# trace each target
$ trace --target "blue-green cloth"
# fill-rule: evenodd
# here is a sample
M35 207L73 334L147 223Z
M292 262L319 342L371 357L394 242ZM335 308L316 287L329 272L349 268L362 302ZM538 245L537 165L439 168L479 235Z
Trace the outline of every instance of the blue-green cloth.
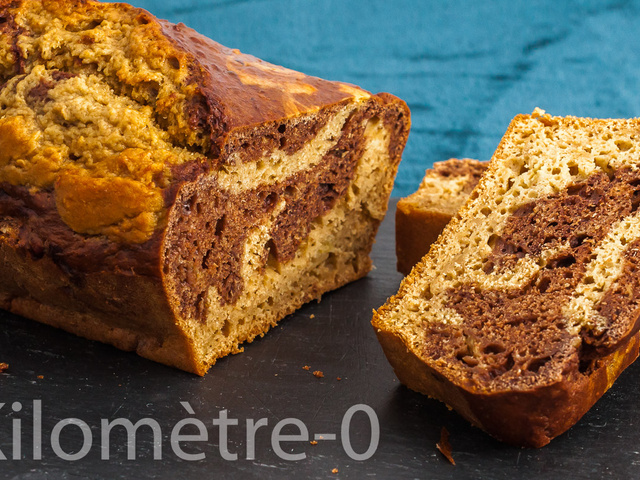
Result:
M192 0L132 0L134 4L174 22L182 22L221 43L275 63L321 77L355 83L372 92L387 91L405 99L412 111L412 130L397 177L394 195L403 197L416 189L425 169L434 162L452 157L490 158L514 114L530 112L537 106L553 114L598 117L640 117L640 2L589 0L580 1L394 0Z

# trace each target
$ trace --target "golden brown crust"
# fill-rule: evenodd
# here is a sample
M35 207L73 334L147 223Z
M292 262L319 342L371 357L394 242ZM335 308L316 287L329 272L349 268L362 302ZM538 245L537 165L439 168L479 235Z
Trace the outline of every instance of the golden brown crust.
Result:
M245 130L259 124L277 122L282 119L316 111L323 107L341 102L350 98L370 95L360 88L347 84L328 81L268 63L257 58L223 46L187 27L183 24L175 25L165 21L159 21L162 32L176 47L178 51L187 55L187 62L193 65L190 78L186 81L194 88L186 113L189 124L197 128L201 128L212 137L212 144L222 145L224 138L232 132Z
M26 55L18 40L18 36L38 34L48 31L47 26L26 20L28 13L39 10L46 14L45 18L57 18L68 28L86 32L84 39L88 46L99 41L98 37L90 34L91 29L104 20L129 24L133 27L127 54L158 69L164 69L166 63L170 68L169 79L176 83L176 98L158 93L157 102L154 106L158 113L174 115L180 118L181 128L188 127L197 131L197 136L208 138L211 155L216 156L232 131L245 129L306 113L313 113L323 107L356 97L368 97L368 92L349 84L324 80L278 66L226 47L181 24L174 24L156 18L147 11L122 3L103 3L91 0L29 0L4 0L0 5L0 14L9 26L5 27L14 51L20 61L13 60L17 66L16 73L28 72L39 60ZM133 87L142 86L148 79L118 71L121 81ZM84 69L79 65L71 65L71 70Z
M145 124L158 129L150 139L154 143L96 158L92 145L79 145L78 139L65 140L69 148L59 148L60 138L33 140L38 126L25 119L25 108L17 108L13 97L6 100L17 111L0 123L4 152L13 151L10 158L0 160L0 178L13 184L60 188L72 181L86 186L73 203L61 198L59 206L63 217L75 232L110 236L112 240L140 244L150 238L154 230L161 228L165 212L159 200L167 184L173 181L170 172L172 164L201 163L203 159L182 149L186 148L202 153L211 167L219 163L254 162L276 148L284 148L289 154L314 135L328 118L320 112L333 106L371 97L369 93L351 85L323 80L271 64L223 46L186 27L157 19L145 11L125 4L108 4L89 0L63 1L16 1L0 3L0 17L4 18L8 45L0 54L4 61L15 64L15 71L0 78L0 85L8 80L29 81L32 76L41 77L23 98L17 93L17 101L24 101L41 117L50 107L52 89L58 101L73 105L85 91L108 85L115 93L115 98L96 97L98 104L120 106L123 114L144 106L135 118L122 117L134 124L129 129L144 128ZM100 180L114 176L123 177L131 200L138 208L108 208L122 202ZM21 161L27 166L7 170L1 167ZM113 39L122 51L104 39L116 35L124 37ZM50 50L50 42L62 45L54 54ZM76 133L79 139L88 137L86 129ZM73 114L65 113L67 122L74 122Z
M191 343L185 333L177 326L162 294L163 290L157 279L140 275L130 275L99 271L87 272L80 276L71 274L46 255L39 258L24 254L19 246L19 231L4 223L0 237L0 277L1 307L12 312L67 331L83 337L108 343L127 351L135 351L142 356L195 373L203 374L207 371L195 362Z
M587 377L567 377L551 385L523 392L512 391L484 394L469 390L464 386L455 383L437 372L407 348L403 339L396 334L379 328L379 321L374 314L373 324L379 341L399 380L413 390L444 402L474 424L499 440L518 446L540 448L575 424L612 385L621 372L638 358L640 343L640 332L635 335L617 351L604 358L601 365Z
M373 95L349 84L326 81L279 67L217 44L182 25L172 25L130 5L78 0L0 0L0 104L0 278L0 293L5 309L201 375L221 356L240 351L240 344L260 335L304 303L366 274L372 265L368 256L378 224L383 217L410 123L407 105L389 94ZM180 223L198 227L181 233Z

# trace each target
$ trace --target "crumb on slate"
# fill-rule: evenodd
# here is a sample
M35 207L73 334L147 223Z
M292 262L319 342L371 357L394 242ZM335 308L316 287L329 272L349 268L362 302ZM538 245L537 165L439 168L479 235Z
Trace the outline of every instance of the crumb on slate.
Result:
M323 372L319 370L317 370L313 372L313 375L318 378L323 378L324 376Z
M337 381L341 381L342 379L342 377L337 377L337 379L336 377Z
M6 363L0 363L0 373L2 373L9 369L9 365Z
M42 375L38 375L37 378L40 379L44 379L44 376Z
M313 445L317 445L319 443L315 440L313 440L309 442L311 443L309 444Z
M339 473L338 472L338 470L339 469L336 468L332 469L332 473L335 474Z
M308 365L306 365L302 367L304 371L305 370L308 371L310 370L310 366Z
M316 318L315 317L315 314L311 314L309 318L312 319Z
M440 442L436 444L437 449L443 454L452 465L455 465L455 462L452 456L452 452L451 445L449 441L449 434L448 430L444 427L442 427L441 432L441 437Z

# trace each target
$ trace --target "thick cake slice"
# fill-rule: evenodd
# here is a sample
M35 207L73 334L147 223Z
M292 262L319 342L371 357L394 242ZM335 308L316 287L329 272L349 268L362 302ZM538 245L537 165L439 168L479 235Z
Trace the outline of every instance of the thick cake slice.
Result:
M413 267L428 251L446 225L462 206L478 182L488 163L470 159L451 159L441 162L435 162L432 168L427 170L418 190L412 194L398 201L395 219L397 270L407 276Z
M619 374L638 357L639 334L640 258L640 141L640 120L598 120L570 117L552 117L538 110L532 115L516 116L502 140L486 172L460 212L445 229L437 242L402 284L398 293L374 314L373 323L379 339L400 380L409 387L447 403L472 422L499 439L518 445L540 447L573 425L613 383Z
M129 5L79 0L0 0L0 306L13 312L201 375L220 357L236 351L309 300L367 274L371 266L369 252L387 201L409 128L409 112L403 101L387 94L374 95L351 85L306 76L224 47L182 25L173 25Z

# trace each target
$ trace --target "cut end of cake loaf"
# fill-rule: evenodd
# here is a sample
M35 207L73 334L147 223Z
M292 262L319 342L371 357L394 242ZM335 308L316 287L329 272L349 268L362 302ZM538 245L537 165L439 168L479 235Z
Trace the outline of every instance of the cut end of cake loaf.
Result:
M369 254L376 231L383 216L410 125L407 104L389 94L374 95L349 84L327 81L267 63L216 43L181 24L176 26L129 5L79 0L72 1L0 0L0 270L0 305L7 310L202 375L220 357L232 353L308 301L367 274L371 266Z
M408 275L413 267L428 251L446 225L462 206L486 169L488 163L470 159L450 159L442 162L435 162L432 168L427 170L418 190L409 196L399 200L397 204L395 223L397 267L399 272Z
M179 195L166 232L163 256L165 284L175 302L172 306L186 321L185 328L192 328L198 355L207 366L231 351L237 351L239 344L261 334L304 303L319 298L321 294L364 276L371 268L370 251L379 223L385 214L398 159L389 149L402 134L395 130L398 115L404 116L408 113L396 105L375 101L350 103L331 112L331 118L318 134L295 153L275 152L254 162L226 168L223 172L183 188Z
M640 202L639 119L611 120L551 116L537 109L532 115L520 115L513 120L471 198L443 232L430 251L403 282L398 293L374 314L373 324L387 356L401 381L411 388L441 400L496 438L518 445L540 447L572 426L595 402L638 355L639 310L635 299L640 293L640 219L637 212Z

